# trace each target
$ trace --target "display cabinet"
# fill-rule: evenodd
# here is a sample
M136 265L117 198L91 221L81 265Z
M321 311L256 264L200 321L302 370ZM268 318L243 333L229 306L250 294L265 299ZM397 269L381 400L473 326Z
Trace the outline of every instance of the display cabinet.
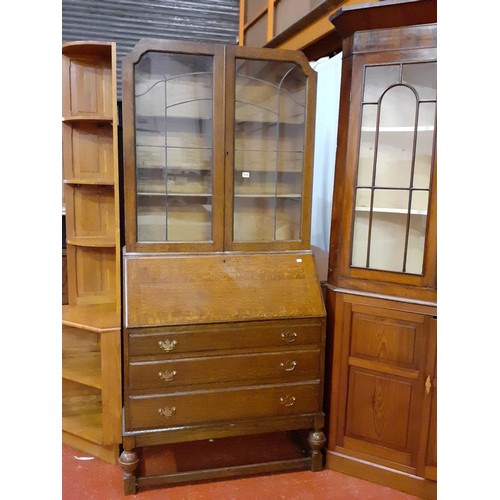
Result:
M109 462L115 462L118 457L121 440L121 327L120 240L117 130L116 91L116 48L115 43L85 41L64 43L62 49L62 101L63 194L64 198L67 272L67 304L62 307L62 352L63 440L74 447L96 455Z
M126 251L161 251L284 250L308 249L312 170L303 167L312 163L314 109L313 100L315 80L306 60L297 53L264 52L271 60L265 60L262 52L230 46L204 46L169 42L169 53L154 51L165 46L159 41L141 41L136 51L149 44L153 47L134 66L134 100L124 101L124 116L134 115L135 129L124 142L124 157L135 167L125 169L126 195ZM130 66L124 66L124 86L132 79Z
M309 467L316 471L322 467L323 427L323 375L325 328L325 310L313 256L309 247L313 136L316 76L303 55L296 52L247 49L229 46L143 39L123 61L124 165L125 174L124 333L124 451L119 459L124 469L125 493L160 484ZM247 457L255 455L255 437L268 433L306 431L308 442L297 447L298 455L254 460L220 467L214 457L198 469L184 470L178 462L170 469L151 475L144 457L149 447L247 437L245 446Z
M343 38L343 61L339 126L332 218L327 297L329 349L328 361L331 384L329 392L327 466L428 498L436 495L435 419L437 286L436 281L436 67L436 3L425 0L411 1L390 1L341 9L331 20ZM399 13L388 23L387 8Z

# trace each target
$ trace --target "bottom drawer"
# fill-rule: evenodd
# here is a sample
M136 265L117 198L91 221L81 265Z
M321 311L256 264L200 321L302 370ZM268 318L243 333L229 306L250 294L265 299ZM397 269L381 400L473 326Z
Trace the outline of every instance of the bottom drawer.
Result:
M250 418L282 416L316 412L320 411L319 382L309 382L300 384L286 385L277 385L262 387L253 387L179 393L163 396L133 396L129 398L126 419L126 427L128 431L151 428L163 428L172 426L185 425Z

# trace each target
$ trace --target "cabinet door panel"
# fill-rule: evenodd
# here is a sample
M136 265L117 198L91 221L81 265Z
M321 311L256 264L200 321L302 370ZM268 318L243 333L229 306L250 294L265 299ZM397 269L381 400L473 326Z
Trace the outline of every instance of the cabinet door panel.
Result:
M139 42L123 63L124 113L124 151L125 191L129 193L125 207L127 223L126 241L127 249L141 251L222 250L223 168L224 149L219 137L223 134L222 97L223 46L157 40Z
M113 102L112 97L112 73L110 61L105 58L99 59L95 57L85 56L83 56L70 58L68 71L69 75L68 81L68 85L64 87L64 92L69 94L64 102L69 103L68 109L63 109L63 111L68 117L76 116L93 117L95 116L111 118Z
M390 64L373 66L365 62L363 97L361 101L360 145L358 155L357 180L355 188L355 233L352 239L350 266L361 268L422 275L426 234L429 196L432 175L436 101L436 66L434 62L415 64ZM365 230L360 230L363 225L367 226Z
M225 244L228 249L239 250L274 250L303 248L310 236L309 213L311 183L310 166L312 147L311 127L314 117L314 105L315 75L308 64L295 53L282 51L278 54L267 51L228 47L228 87L226 115L226 144L234 144L234 150L229 150L226 159L226 212L231 215L226 218L225 233Z
M339 135L335 187L329 282L341 288L370 292L395 297L404 297L432 302L436 301L436 139L437 135L436 26L430 25L355 33L349 43L345 41L342 79L345 85L342 95L340 123L346 123L346 129Z
M350 355L376 361L380 361L403 367L414 367L417 360L415 351L416 347L417 332L415 324L396 318L376 316L359 312L352 317L352 338Z
M352 448L365 453L374 454L388 460L410 465L411 454L407 451L409 446L408 437L410 430L412 403L416 389L415 382L354 368L350 370L345 434L349 441Z
M339 378L335 381L338 393L336 448L349 455L413 474L419 469L423 450L427 446L422 441L424 404L430 334L433 308L425 315L412 305L363 297L358 297L339 294L337 299L336 316L337 338L335 348L339 363L336 369Z

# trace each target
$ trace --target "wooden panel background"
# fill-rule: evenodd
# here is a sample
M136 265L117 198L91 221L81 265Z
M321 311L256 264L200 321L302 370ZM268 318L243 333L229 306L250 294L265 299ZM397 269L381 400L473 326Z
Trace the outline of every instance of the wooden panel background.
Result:
M68 245L67 253L68 257L68 272L77 278L70 281L68 291L70 304L91 304L114 303L116 299L116 261L114 248L101 248L97 249L86 247L76 247Z
M108 123L81 123L63 123L63 162L64 176L66 180L78 179L83 181L113 184L114 178L114 167L113 132L112 126Z

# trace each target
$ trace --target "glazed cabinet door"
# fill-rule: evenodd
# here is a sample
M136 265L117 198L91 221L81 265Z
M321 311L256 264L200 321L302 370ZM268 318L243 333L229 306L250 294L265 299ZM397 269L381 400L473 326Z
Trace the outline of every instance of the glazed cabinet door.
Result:
M297 52L231 47L227 46L226 123L226 223L225 248L232 250L287 250L308 248L310 235L310 208L311 202L313 137L315 110L316 75L303 54Z
M295 51L260 49L143 39L123 61L123 90L126 241L127 251L204 251L241 250L260 251L300 250L309 248L316 81L316 74L303 54Z
M427 449L424 439L427 435L430 407L430 385L435 374L427 370L429 357L434 363L433 344L435 337L432 333L432 308L416 309L411 305L357 296L336 294L335 313L336 332L334 349L332 414L328 448L341 455L373 463L413 475L423 475L422 466Z
M222 246L223 177L224 159L223 145L220 140L222 134L223 78L223 46L143 39L123 61L124 162L126 201L126 244L129 251L165 251L220 250Z
M343 63L352 80L348 95L345 91L343 99L351 99L343 119L347 119L349 129L345 146L345 156L339 158L343 179L337 177L335 194L342 203L338 202L336 218L341 221L339 229L342 235L336 238L334 245L338 245L338 261L329 265L338 277L332 281L342 288L362 288L364 281L369 280L372 284L370 291L397 296L409 296L402 289L415 291L422 300L435 301L436 275L436 152L437 66L435 44L435 25L409 28L405 36L409 47L422 45L426 48L376 52L377 43L393 43L397 33L387 32L380 42L373 41L377 34L364 43L374 46L365 49L355 35L353 42L360 53L354 55L349 63Z

